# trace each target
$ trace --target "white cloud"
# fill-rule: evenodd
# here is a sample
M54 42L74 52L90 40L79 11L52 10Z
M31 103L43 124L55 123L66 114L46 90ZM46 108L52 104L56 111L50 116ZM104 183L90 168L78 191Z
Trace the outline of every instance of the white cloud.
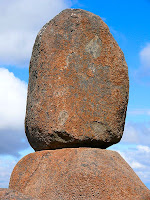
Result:
M0 139L1 137L0 144L0 154L19 156L19 155L18 151L22 150L28 147L29 147L29 145L26 138L24 130L24 122L26 106L27 92L27 84L14 76L14 74L3 68L0 68L0 92L1 96L0 101Z
M131 167L135 169L145 168L146 167L142 164L136 161L132 161L131 163Z
M123 135L122 141L127 142L134 143L138 143L139 141L139 139L138 134L139 130L135 128L137 127L133 125L135 124L127 123L125 125L125 129Z
M120 142L119 144L114 145L111 147L109 149L117 151L125 160L133 169L135 172L143 182L145 184L146 184L148 188L150 185L150 147L148 146L139 145L131 144Z
M150 109L133 109L135 110L130 110L129 109L128 114L133 115L150 115Z
M140 54L140 58L142 66L142 68L144 68L146 70L150 70L150 43L149 43L141 50Z
M138 144L137 149L142 152L150 153L150 147L141 145L139 145Z
M127 163L129 163L130 166L134 169L141 169L147 167L137 161L133 159L135 159L135 154L133 157L133 153L131 154L130 150L129 152L127 151L123 152L122 150L117 150L118 153L125 159Z
M0 1L0 25L1 29L0 34L0 64L11 65L26 65L29 61L31 54L32 49L35 38L38 32L46 22L47 22L51 19L62 10L66 8L71 6L71 1L67 0L54 0L56 1L50 0L14 0L12 1L8 0Z
M0 101L0 130L5 129L22 130L22 129L24 126L25 111L26 107L27 89L27 84L14 76L14 74L10 72L6 69L2 68L0 68L0 92L1 96Z
M12 157L8 156L10 157L6 157L0 156L0 188L7 188L9 183L11 173L18 160L19 159L16 159Z
M139 145L150 145L150 123L133 123L129 122L125 124L125 128L124 133L122 138L122 142L127 143L133 143Z
M143 47L139 53L140 66L139 67L137 70L133 70L132 72L132 75L136 82L141 85L146 86L144 85L149 86L150 86L150 43L148 43L144 46L146 47ZM149 113L150 115L150 112Z

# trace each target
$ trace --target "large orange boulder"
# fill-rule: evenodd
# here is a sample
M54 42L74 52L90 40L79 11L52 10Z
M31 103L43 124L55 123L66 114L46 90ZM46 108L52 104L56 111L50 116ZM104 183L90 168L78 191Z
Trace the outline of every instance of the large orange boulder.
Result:
M113 200L146 200L150 199L150 192L148 189L141 181L131 168L117 152L112 151L93 148L67 148L65 149L50 150L42 151L38 151L34 153L28 155L21 159L15 167L12 173L10 180L9 188L25 194L29 194L33 196L31 197L47 200L71 200L73 199L78 200L82 199L91 200L104 200L108 199Z
M92 147L105 148L120 141L123 133L128 99L129 86L128 75L128 68L123 53L111 34L107 26L100 17L84 10L76 9L68 9L63 11L44 26L37 36L33 49L29 70L29 81L27 103L25 125L26 134L30 144L36 150L56 149L66 147Z

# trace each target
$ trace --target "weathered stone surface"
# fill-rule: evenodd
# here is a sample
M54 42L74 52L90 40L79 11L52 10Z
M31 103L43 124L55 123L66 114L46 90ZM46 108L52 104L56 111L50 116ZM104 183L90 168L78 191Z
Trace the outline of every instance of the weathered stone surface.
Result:
M54 150L38 151L34 153L28 155L18 162L13 171L11 177L9 187L23 193L31 195L40 199L49 200L57 200L61 199L68 200L74 199L99 200L108 200L106 199L115 200L142 200L142 199L146 200L150 199L150 193L146 186L145 186L131 168L123 159L117 152L112 151L93 148L66 148Z
M36 199L29 196L30 195L25 195L21 193L15 191L11 189L8 189L4 188L6 189L0 188L0 200L38 200L36 197Z
M29 70L29 83L28 90L27 107L25 124L26 134L30 144L36 150L53 149L67 147L77 147L81 146L105 148L120 141L123 133L127 106L129 85L128 80L128 70L123 53L111 34L106 24L102 21L100 17L86 11L78 9L66 9L44 26L37 36L33 49Z

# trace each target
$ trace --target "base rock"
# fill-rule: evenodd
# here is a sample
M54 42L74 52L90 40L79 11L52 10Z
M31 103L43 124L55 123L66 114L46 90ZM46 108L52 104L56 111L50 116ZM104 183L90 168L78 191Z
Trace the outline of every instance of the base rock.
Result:
M113 151L93 148L67 148L69 149L64 149L41 151L34 153L28 155L21 159L15 167L12 173L10 180L9 188L25 194L29 194L33 197L42 199L47 200L60 200L80 199L93 200L97 199L101 200L105 200L109 199L114 200L118 199L121 200L138 200L143 199L147 200L150 199L150 193L148 189L141 181L132 169L118 153Z
M30 195L25 195L23 194L10 189L4 188L0 188L0 200L38 200L36 197L36 199L29 196Z

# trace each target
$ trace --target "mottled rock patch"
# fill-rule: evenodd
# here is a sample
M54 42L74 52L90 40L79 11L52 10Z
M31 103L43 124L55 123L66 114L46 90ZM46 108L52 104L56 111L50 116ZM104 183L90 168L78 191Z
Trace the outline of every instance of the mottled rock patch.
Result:
M23 194L11 189L5 188L0 188L0 200L40 200L37 198L33 198L29 195L28 194L26 195Z

